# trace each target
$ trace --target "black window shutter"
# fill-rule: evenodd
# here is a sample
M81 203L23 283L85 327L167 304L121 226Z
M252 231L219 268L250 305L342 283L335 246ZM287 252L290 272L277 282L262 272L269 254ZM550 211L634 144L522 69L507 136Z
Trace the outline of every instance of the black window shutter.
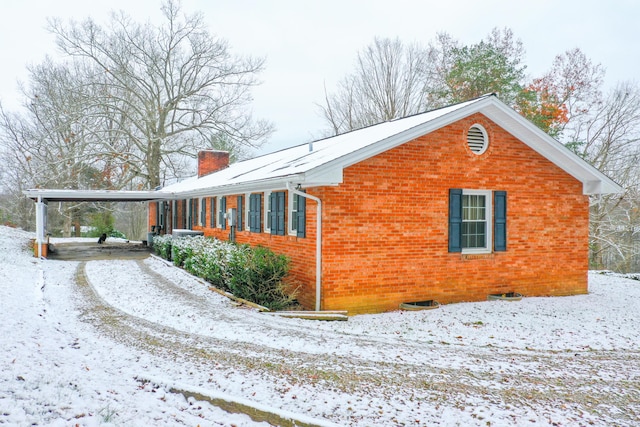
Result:
M261 232L261 194L251 194L250 197L250 224L249 224L251 232Z
M506 232L507 234L506 225L507 210L506 201L507 194L506 191L494 191L494 251L506 251L507 249Z
M270 193L269 205L270 209L269 213L270 223L270 232L272 235L277 234L277 194L279 194L275 192Z
M296 221L297 219L296 229L297 237L302 237L302 238L306 237L306 198L298 195L294 195L294 197L297 197L297 216Z
M219 222L221 226L222 229L226 229L226 220L225 216L226 210L226 197L221 197L220 200L220 217Z
M207 226L206 225L206 205L204 197L202 200L201 198L201 204L200 208L201 210L201 221L200 221L203 227Z
M462 252L462 189L449 189L449 241L448 248L449 252Z
M255 207L255 195L250 193L248 202L249 204L249 217L248 230L252 232L255 231L255 221L254 217Z
M236 227L237 231L242 231L243 229L243 215L244 211L243 206L243 196L237 196L237 210Z
M285 235L285 222L286 200L286 196L285 192L278 192L276 198L277 205L276 216L276 221L277 227L276 234L281 235Z

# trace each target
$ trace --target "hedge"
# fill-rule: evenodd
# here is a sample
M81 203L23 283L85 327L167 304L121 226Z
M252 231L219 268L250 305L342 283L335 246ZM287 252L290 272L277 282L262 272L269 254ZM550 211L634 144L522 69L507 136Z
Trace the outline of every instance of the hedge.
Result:
M163 258L172 261L176 266L181 267L192 274L205 280L220 289L230 292L236 296L266 307L273 311L285 308L293 303L297 290L289 291L282 280L289 271L289 260L286 256L276 254L268 248L260 246L239 245L201 236L186 236L173 239L170 235L154 237L153 246L156 253Z

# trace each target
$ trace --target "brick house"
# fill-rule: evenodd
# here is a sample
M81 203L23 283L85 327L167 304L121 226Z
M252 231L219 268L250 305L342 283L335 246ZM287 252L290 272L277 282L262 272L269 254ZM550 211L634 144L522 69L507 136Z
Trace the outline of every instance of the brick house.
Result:
M149 203L149 225L160 225L164 233L183 228L203 231L205 235L228 240L232 232L236 242L267 246L291 258L290 279L301 285L300 303L308 309L347 310L351 313L377 312L397 309L400 303L434 299L442 303L483 300L491 293L519 292L527 296L568 295L587 293L589 213L589 195L620 192L619 186L492 95L421 114L384 123L230 165L227 152L204 151L199 154L197 176L157 191L162 200Z

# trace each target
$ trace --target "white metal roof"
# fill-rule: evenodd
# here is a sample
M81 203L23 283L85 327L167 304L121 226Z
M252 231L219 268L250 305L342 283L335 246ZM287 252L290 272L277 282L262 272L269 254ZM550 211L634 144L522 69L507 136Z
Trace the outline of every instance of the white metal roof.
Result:
M401 119L394 120L307 144L297 146L233 164L222 170L199 178L193 177L157 191L171 197L195 197L213 195L235 194L252 191L284 189L287 182L304 187L336 185L342 182L342 172L344 168L376 155L443 127L463 118L479 112L483 114L534 150L583 183L583 194L616 193L622 191L621 187L522 116L492 95L488 95L469 101Z

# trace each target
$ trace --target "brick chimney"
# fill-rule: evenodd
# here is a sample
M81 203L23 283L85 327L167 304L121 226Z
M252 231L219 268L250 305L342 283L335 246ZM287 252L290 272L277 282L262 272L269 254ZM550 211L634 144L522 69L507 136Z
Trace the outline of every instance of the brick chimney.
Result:
M223 169L229 166L229 152L213 150L203 150L198 153L198 177L201 177Z

